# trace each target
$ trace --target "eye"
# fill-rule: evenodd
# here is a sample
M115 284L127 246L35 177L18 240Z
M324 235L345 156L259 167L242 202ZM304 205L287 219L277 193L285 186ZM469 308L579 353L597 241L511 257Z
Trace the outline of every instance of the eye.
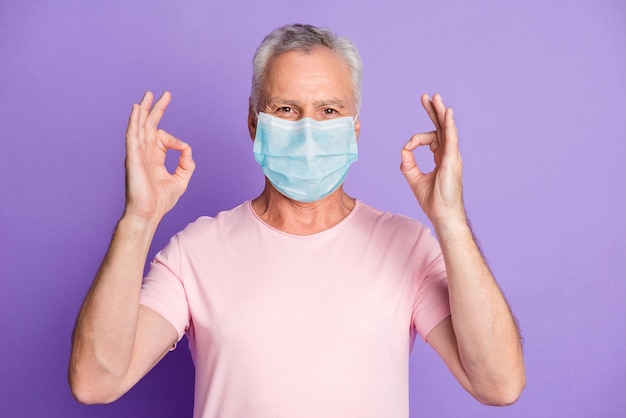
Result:
M274 113L277 117L285 119L294 120L298 117L299 112L298 112L297 108L296 108L289 106L279 106L275 108Z
M324 110L324 114L327 115L334 115L338 112L335 109L331 108L325 108Z

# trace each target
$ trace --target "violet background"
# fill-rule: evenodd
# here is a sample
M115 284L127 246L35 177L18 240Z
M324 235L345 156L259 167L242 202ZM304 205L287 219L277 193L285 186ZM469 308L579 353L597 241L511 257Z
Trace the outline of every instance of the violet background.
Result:
M214 215L260 193L263 173L254 161L246 124L252 53L265 34L284 23L307 22L329 27L354 39L361 51L365 65L360 156L346 181L347 192L376 207L425 220L399 170L399 150L412 133L432 129L419 104L419 94L439 92L454 109L460 131L465 170L465 199L473 226L490 263L519 320L524 335L528 384L518 404L504 409L482 406L464 392L428 346L418 340L410 362L411 417L622 417L626 408L625 305L626 237L626 168L626 3L618 0L540 0L343 1L154 1L4 0L0 5L0 330L0 404L5 417L191 417L193 390L193 368L185 342L124 397L112 405L87 407L74 402L65 380L71 333L79 307L103 256L124 202L124 131L131 105L147 90L170 90L174 98L161 126L192 144L198 168L187 193L162 223L154 240L151 256L177 231L200 215Z

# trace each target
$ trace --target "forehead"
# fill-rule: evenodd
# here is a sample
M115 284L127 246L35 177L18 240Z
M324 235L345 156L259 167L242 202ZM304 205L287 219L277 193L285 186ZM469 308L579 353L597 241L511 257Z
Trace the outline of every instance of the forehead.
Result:
M288 51L272 59L267 67L266 80L264 88L266 94L283 96L322 96L326 95L339 96L352 96L351 74L348 65L340 55L325 47L319 47L309 52L295 51Z

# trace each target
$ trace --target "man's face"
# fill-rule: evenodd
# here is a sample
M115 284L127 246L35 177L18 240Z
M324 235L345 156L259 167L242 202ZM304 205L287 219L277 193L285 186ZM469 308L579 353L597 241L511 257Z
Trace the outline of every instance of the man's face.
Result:
M298 51L290 51L273 58L268 65L265 83L260 100L260 111L276 117L292 120L298 120L306 117L321 121L346 116L355 116L356 112L355 103L350 74L349 67L338 54L325 47L318 47L309 54ZM256 120L254 109L250 109L249 126L251 136L253 140L256 132ZM355 122L355 130L358 138L360 127L358 118Z

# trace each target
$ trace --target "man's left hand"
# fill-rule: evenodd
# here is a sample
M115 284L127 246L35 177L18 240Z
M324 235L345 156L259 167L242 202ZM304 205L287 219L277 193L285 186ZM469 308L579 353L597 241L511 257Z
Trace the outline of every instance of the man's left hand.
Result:
M431 100L425 93L421 98L421 103L435 126L435 131L415 134L410 139L403 147L401 153L402 158L401 169L419 203L427 216L436 228L447 222L460 223L466 225L467 221L465 215L462 192L462 162L458 145L458 136L451 108L446 108L439 94L435 94ZM434 169L428 173L423 173L418 166L413 151L419 147L428 145L434 157L435 165Z

